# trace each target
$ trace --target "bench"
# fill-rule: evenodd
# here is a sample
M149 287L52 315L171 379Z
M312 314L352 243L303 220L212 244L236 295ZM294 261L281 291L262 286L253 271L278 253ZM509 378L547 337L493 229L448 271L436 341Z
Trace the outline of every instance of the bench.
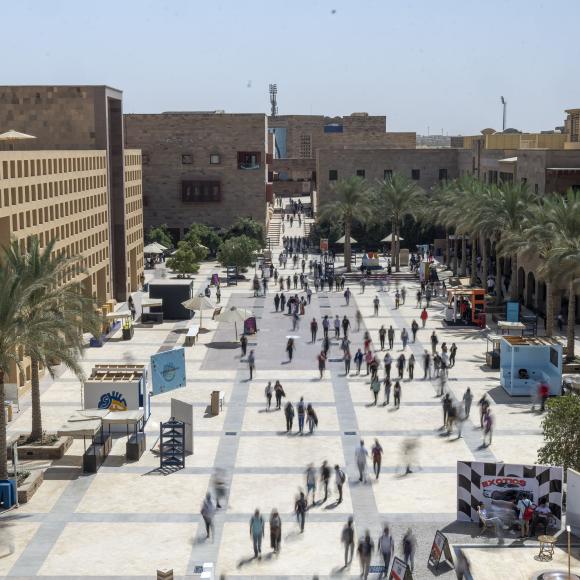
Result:
M195 343L199 333L199 325L192 325L188 330L188 331L185 337L185 346L193 346Z

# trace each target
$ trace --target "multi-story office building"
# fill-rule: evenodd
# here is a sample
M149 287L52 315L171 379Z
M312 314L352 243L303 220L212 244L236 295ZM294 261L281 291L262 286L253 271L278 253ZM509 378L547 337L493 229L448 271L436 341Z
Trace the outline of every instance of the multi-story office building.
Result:
M101 205L106 212L107 243L105 281L91 290L99 300L104 294L122 301L126 299L129 292L136 290L143 270L143 239L135 231L142 229L140 151L124 151L122 100L122 92L105 86L0 86L0 132L11 129L34 136L35 139L19 141L15 146L19 153L29 152L29 157L21 157L22 172L27 165L30 174L18 173L18 159L5 159L15 162L15 173L4 173L4 181L0 183L2 189L23 188L23 200L27 199L24 188L44 186L44 182L34 182L41 177L37 171L37 159L46 161L46 171L42 176L48 186L58 187L58 195L71 195L70 187L76 187L75 192L82 198L92 192L90 183L75 180L89 178L88 174L73 176L74 171L92 171L80 168L78 158L95 156L104 159L104 166L98 170L104 172L104 196ZM64 199L59 201L59 221L71 217L73 209L60 206ZM58 223L60 244L69 243L63 236L72 235ZM18 203L10 206L10 212L25 213L17 207ZM3 236L18 235L11 230ZM35 173L31 174L33 164Z
M268 146L267 117L262 114L230 114L216 112L182 112L155 114L125 114L125 141L127 146L142 149L145 227L167 224L174 238L179 239L194 221L218 227L228 227L238 216L251 217L265 224L267 202L271 197L271 189L268 183L268 165L270 161Z
M122 301L139 288L143 269L143 239L141 151L123 149L121 92L105 87L41 87L0 87L0 132L12 129L37 137L13 143L16 151L0 151L0 246L16 239L24 250L30 237L36 235L44 248L50 239L57 239L55 250L69 256L83 256L84 272L71 272L66 282L80 282L84 291L101 304L112 298ZM30 367L27 361L23 359L23 376L14 369L6 380L24 387L29 380Z

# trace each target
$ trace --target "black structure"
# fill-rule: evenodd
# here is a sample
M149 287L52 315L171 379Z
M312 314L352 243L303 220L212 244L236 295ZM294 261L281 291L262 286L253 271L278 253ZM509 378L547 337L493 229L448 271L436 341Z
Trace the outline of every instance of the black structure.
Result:
M227 286L236 285L237 285L238 277L238 268L235 266L228 266L226 269L227 282Z
M191 298L193 294L193 281L185 279L154 279L149 284L149 294L151 298L161 298L163 301L162 307L163 319L168 320L187 320L193 318L193 311L182 306L182 302Z
M167 468L180 469L185 467L185 424L172 418L168 421L160 424L160 469Z

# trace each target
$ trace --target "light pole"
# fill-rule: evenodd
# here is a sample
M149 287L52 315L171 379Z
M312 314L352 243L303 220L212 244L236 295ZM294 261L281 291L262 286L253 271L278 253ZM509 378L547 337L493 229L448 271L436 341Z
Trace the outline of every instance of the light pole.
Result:
M502 131L505 131L506 127L506 110L507 102L503 96L501 96L501 102L503 106L503 118Z

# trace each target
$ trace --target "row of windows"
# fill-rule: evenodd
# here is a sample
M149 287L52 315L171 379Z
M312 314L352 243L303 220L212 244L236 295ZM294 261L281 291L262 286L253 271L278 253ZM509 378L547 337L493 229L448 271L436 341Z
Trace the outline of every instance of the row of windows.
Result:
M421 179L421 169L411 169L411 179L418 181ZM329 181L335 181L339 179L338 170L330 169L328 177ZM448 179L448 172L446 168L439 168L439 180L443 181ZM387 180L391 178L393 174L393 169L385 169L383 173L383 179ZM356 176L366 179L366 169L356 169Z
M126 185L125 188L125 197L126 199L132 197L137 196L141 197L142 191L142 185L140 182L139 184L133 185Z
M125 171L125 181L137 181L142 179L142 172L139 168L139 170L135 170Z
M125 154L124 156L124 160L125 166L137 166L141 165L142 160L141 159L141 155L137 154Z
M143 230L144 229L140 228L133 233L127 234L127 244L129 245L133 244L139 240L143 240Z
M69 216L69 210L71 210L72 202L56 204L42 208L12 214L12 230L13 232L26 228L33 227ZM74 233L79 234L79 228L81 232L85 229L87 223L93 224L95 223L99 224L105 222L94 222L95 219L101 219L97 216L106 215L106 212L89 215L88 217L70 222L71 227L76 227L72 224L84 224L81 226L77 225ZM92 209L95 200L98 196L92 196L89 200ZM69 224L66 224L68 237L68 230Z
M82 192L101 187L106 187L106 176L102 175L97 175L83 178L55 181L16 187L6 188L3 190L3 194L0 198L0 207L38 201L55 197L61 195L65 195Z
M42 159L6 160L2 162L2 171L0 175L0 179L4 179L30 177L82 171L90 171L98 169L104 169L106 166L105 156L88 156L86 157L44 158Z
M237 154L237 161L238 169L259 169L261 166L262 156L260 151L239 151ZM210 165L218 165L222 163L221 155L217 153L214 153L209 155L208 161ZM182 165L193 165L194 161L194 156L191 154L181 154L181 161ZM151 161L151 155L147 153L143 153L142 160L142 165L149 165ZM271 161L268 154L267 162L271 163Z

